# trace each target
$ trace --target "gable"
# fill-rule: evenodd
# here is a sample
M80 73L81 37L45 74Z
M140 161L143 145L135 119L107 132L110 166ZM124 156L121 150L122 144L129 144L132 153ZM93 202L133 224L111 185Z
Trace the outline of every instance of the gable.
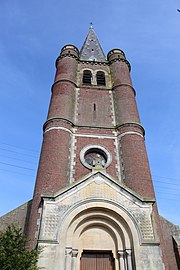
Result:
M153 200L149 201L139 197L136 195L123 185L118 183L109 177L104 174L98 172L94 174L90 175L78 182L54 195L48 196L43 196L43 231L41 235L47 239L56 240L57 227L68 211L71 211L68 209L74 208L81 204L87 204L91 202L97 202L97 205L101 203L101 202L105 202L113 207L113 204L116 205L124 211L130 216L133 221L139 228L142 240L147 241L154 241L155 237L153 227L151 216L152 216L152 210Z

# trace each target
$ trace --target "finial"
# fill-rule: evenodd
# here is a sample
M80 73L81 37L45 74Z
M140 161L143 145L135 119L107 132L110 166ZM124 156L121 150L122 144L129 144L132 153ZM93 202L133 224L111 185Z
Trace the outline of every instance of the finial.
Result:
M94 23L90 22L90 29L93 29L93 24Z

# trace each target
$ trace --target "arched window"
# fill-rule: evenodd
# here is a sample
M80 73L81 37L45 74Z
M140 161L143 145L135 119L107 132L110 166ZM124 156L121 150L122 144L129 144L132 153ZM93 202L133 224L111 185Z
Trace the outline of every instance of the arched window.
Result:
M96 75L97 83L97 85L103 85L101 86L106 85L105 78L105 73L102 71L98 71Z
M90 70L84 70L83 75L83 84L91 85L91 82L92 74Z

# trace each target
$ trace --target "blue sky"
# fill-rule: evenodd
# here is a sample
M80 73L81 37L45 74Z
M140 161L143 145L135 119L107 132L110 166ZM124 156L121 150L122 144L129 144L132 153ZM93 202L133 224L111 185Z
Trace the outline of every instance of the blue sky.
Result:
M90 22L93 22L95 30L106 55L113 48L119 48L123 50L132 67L131 75L137 94L137 101L142 124L146 131L146 143L160 214L176 224L180 224L180 130L180 91L179 87L180 79L179 73L180 69L180 13L176 12L180 5L180 1L174 0L153 0L149 1L139 0L93 0L85 2L81 0L73 1L44 0L18 1L0 0L0 116L0 124L1 128L0 143L0 216L32 198L35 179L42 139L42 126L46 118L55 71L55 61L59 54L61 47L70 42L80 49L88 32Z

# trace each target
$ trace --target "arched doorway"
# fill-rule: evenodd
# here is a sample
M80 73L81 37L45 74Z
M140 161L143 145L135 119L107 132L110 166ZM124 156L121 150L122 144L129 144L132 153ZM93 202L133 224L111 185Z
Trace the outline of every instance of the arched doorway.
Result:
M66 250L65 265L65 270L120 270L135 270L134 245L132 233L130 228L124 217L115 211L114 207L103 207L99 206L93 207L91 202L91 207L83 207L82 211L75 210L76 215L72 216L68 215L66 226L67 232L64 236ZM130 223L132 224L132 219Z
M105 224L107 222L101 217L97 217L95 218L91 217L88 221L86 219L87 225L82 232L79 238L79 247L82 247L79 249L80 265L80 270L115 270L115 259L114 257L116 253L117 245L116 237L112 229Z

